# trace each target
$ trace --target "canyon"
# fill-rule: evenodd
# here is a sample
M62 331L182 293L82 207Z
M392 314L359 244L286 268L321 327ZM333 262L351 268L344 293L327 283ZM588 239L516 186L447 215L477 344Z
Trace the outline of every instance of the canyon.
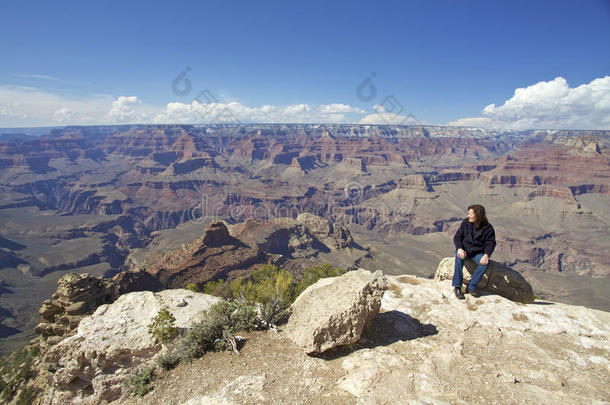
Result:
M574 131L546 130L507 132L461 127L285 124L250 124L246 125L138 125L53 128L41 136L13 136L0 143L0 334L4 353L31 339L41 303L54 292L59 278L69 272L88 273L104 278L130 277L129 271L152 260L175 257L181 248L190 259L174 263L176 267L200 269L193 241L205 239L206 229L218 219L226 223L217 252L237 260L226 264L225 275L244 273L257 264L274 261L296 273L309 263L329 262L349 269L363 267L393 275L432 276L440 259L453 252L452 238L470 203L484 204L499 241L492 258L519 271L531 282L537 297L610 311L610 257L605 253L610 244L609 214L610 206L610 131ZM191 281L203 282L221 277L217 273L195 280L189 273L169 272L158 264L152 271L166 287L179 288ZM303 214L329 221L306 223ZM313 231L321 226L333 231Z

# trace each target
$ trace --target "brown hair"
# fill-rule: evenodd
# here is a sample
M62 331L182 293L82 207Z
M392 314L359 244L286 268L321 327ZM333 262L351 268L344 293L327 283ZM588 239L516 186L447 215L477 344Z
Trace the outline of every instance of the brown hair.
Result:
M473 210L475 215L475 219L474 224L475 224L475 228L480 228L488 223L488 220L487 220L485 208L481 205L478 204L468 205L468 210L472 209Z

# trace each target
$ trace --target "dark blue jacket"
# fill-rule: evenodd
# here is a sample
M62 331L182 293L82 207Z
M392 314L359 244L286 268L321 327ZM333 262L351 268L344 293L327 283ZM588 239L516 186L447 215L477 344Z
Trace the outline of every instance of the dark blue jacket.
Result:
M479 253L486 253L490 257L496 246L495 233L494 228L488 223L484 225L479 229L475 229L475 224L464 219L454 237L454 244L457 250L460 248L466 251L469 257L471 257Z

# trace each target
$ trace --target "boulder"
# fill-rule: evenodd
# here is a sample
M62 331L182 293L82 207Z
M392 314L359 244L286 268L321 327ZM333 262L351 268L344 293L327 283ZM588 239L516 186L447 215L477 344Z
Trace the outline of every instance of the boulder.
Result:
M520 273L501 263L490 260L490 265L478 285L478 289L502 296L513 301L524 303L533 303L535 298L532 287L529 283ZM455 263L455 258L450 257L442 259L434 275L434 280L452 280ZM464 267L464 284L467 284L476 270L477 264L471 260L466 260Z
M162 349L162 345L157 343L148 331L148 326L162 308L166 307L175 318L175 326L182 329L189 327L200 312L208 309L221 299L212 296L181 289L179 290L166 290L158 293L148 292L134 292L120 296L113 304L99 306L93 314L81 320L75 334L63 340L51 348L46 356L45 361L56 369L52 378L49 403L67 403L75 400L85 403L96 403L116 400L121 396L124 382L128 377L131 371L146 364Z
M332 348L357 342L365 326L379 311L384 292L388 287L387 281L381 270L373 273L363 269L348 272L338 277L324 278L306 289L295 301L291 307L292 313L285 328L285 332L288 337L303 348L309 354L320 353Z

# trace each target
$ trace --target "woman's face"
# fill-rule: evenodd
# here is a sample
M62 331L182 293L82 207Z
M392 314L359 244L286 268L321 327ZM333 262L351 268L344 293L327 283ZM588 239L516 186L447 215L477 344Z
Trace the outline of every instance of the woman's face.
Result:
M473 209L469 209L468 212L468 218L469 222L475 222L476 218L476 217L475 213Z

